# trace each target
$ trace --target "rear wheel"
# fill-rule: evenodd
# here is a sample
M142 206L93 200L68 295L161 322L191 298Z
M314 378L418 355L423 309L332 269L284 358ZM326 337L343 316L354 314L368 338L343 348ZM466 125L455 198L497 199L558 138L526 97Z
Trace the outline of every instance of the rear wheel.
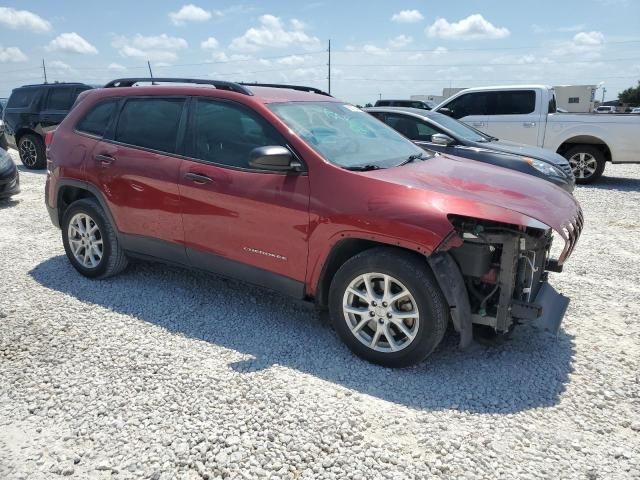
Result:
M602 174L604 170L606 162L605 156L601 150L595 147L587 145L578 145L568 150L564 155L571 167L577 184L588 184L598 179Z
M35 134L26 134L21 137L18 142L18 147L20 158L25 167L29 169L42 169L46 167L45 146L41 137Z
M84 198L76 201L69 206L63 215L62 230L63 244L68 258L76 270L86 277L95 278L105 278L117 274L127 266L127 259L118 241L115 231L98 202L89 198Z
M443 338L448 320L447 304L439 287L426 262L413 254L390 248L381 247L368 250L349 259L337 272L332 282L330 292L330 312L335 329L352 351L366 360L390 367L403 367L422 361L436 348Z

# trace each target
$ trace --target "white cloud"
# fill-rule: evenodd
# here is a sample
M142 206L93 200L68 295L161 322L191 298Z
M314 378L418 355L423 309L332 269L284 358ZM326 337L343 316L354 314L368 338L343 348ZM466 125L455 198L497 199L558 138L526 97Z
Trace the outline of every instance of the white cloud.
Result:
M62 51L70 53L83 54L97 54L98 50L86 40L75 32L68 33L63 33L50 42L46 48L51 51Z
M422 14L417 10L403 10L399 12L392 15L391 20L398 23L416 23L422 21L424 18Z
M0 24L1 24L13 29L25 29L37 33L44 33L51 30L51 26L50 22L31 12L26 10L17 10L12 8L0 7Z
M406 46L412 43L414 39L410 36L409 36L402 34L390 40L389 39L388 43L390 47L395 48L401 48Z
M66 63L59 60L55 60L47 63L50 69L52 69L66 71L72 70L70 66Z
M364 52L368 54L382 56L380 55L385 55L389 52L387 50L376 46L371 44L365 44L362 49Z
M251 55L236 54L228 55L224 52L214 52L212 55L212 59L217 62L224 62L243 61L252 59Z
M117 49L121 56L145 59L157 62L173 62L177 60L177 51L188 47L188 43L183 38L177 37L171 37L164 34L156 36L144 36L137 33L134 37L116 36L112 42L112 46Z
M553 28L541 26L537 24L533 24L532 29L534 33L541 34L555 32L567 33L568 32L577 32L585 29L587 27L583 24L571 25L566 26L562 26Z
M279 17L267 14L260 17L260 26L249 28L242 36L234 38L231 43L230 48L237 50L252 51L256 51L266 47L273 48L278 48L287 47L293 45L308 48L313 48L319 46L319 39L308 34L304 31L305 25L298 20L294 19L290 21L290 28L288 29Z
M581 54L586 55L591 59L600 55L604 42L604 35L598 31L592 31L588 32L580 32L575 35L571 41L560 43L556 48L552 50L552 54L557 56Z
M27 56L17 47L12 47L2 48L0 45L0 63L15 63L24 62L28 60Z
M169 13L169 18L174 25L180 26L190 22L205 22L211 19L213 15L212 12L205 10L202 8L192 4L188 4L181 7L179 11ZM216 16L220 16L221 12L215 12Z
M305 60L304 57L296 55L290 55L292 56L285 57L278 60L277 59L277 63L284 65L298 65L303 64Z
M205 40L200 45L202 49L214 49L218 48L219 44L219 42L214 37L210 37Z
M480 14L473 14L457 22L451 23L443 18L439 18L430 26L426 30L428 36L438 38L454 40L502 39L510 36L510 31L504 27L497 27L488 21Z
M433 50L432 54L435 56L441 56L446 54L447 52L448 54L448 49L444 47L440 46Z
M116 63L110 63L107 68L111 71L120 72L127 70L128 69L124 66L120 64Z
M158 62L154 64L154 67L162 68L166 67L170 67L171 65L170 63L164 62Z

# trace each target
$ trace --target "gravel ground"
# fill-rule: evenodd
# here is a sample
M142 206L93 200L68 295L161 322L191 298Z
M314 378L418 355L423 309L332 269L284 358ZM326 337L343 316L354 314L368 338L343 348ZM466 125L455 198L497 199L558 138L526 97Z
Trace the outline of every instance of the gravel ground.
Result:
M576 193L585 211L586 226L579 244L564 273L552 275L552 284L573 299L558 337L523 325L501 343L458 351L455 336L450 334L427 362L415 368L395 371L367 364L351 355L317 311L274 294L241 284L162 265L138 263L109 281L88 281L75 272L65 258L59 232L51 225L43 204L44 173L22 172L22 193L0 207L0 479L49 479L65 476L94 479L259 478L405 479L434 477L464 479L640 479L640 269L638 239L640 232L640 165L607 167L607 176L597 186L578 188Z

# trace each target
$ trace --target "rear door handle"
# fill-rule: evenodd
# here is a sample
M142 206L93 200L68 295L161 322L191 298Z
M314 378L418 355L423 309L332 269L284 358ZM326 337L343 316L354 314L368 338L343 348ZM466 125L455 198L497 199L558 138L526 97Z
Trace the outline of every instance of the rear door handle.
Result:
M525 127L529 127L527 128L534 127L536 124L536 122L524 122L523 125Z
M115 160L115 158L109 155L103 154L97 154L94 156L95 160L99 161L103 164L107 165L112 164Z
M185 178L194 182L194 183L201 184L212 183L213 179L208 176L200 174L190 172L190 173L185 174Z
M481 126L485 126L485 123L483 122L472 122L472 126L481 127Z

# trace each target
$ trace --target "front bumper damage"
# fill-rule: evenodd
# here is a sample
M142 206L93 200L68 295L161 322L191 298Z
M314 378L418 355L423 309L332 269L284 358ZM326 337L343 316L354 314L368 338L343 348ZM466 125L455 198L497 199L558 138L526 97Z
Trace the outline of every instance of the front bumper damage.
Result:
M577 217L567 224L560 234L565 241L565 245L558 259L551 259L552 229L521 228L464 218L454 219L453 223L462 241L454 248L430 256L428 260L440 284L451 309L451 315L454 326L461 336L460 343L463 348L472 342L472 324L489 326L499 333L508 332L515 324L528 322L557 334L570 300L556 291L548 282L548 271L561 271L563 264L575 247L583 226L582 212L578 210Z

